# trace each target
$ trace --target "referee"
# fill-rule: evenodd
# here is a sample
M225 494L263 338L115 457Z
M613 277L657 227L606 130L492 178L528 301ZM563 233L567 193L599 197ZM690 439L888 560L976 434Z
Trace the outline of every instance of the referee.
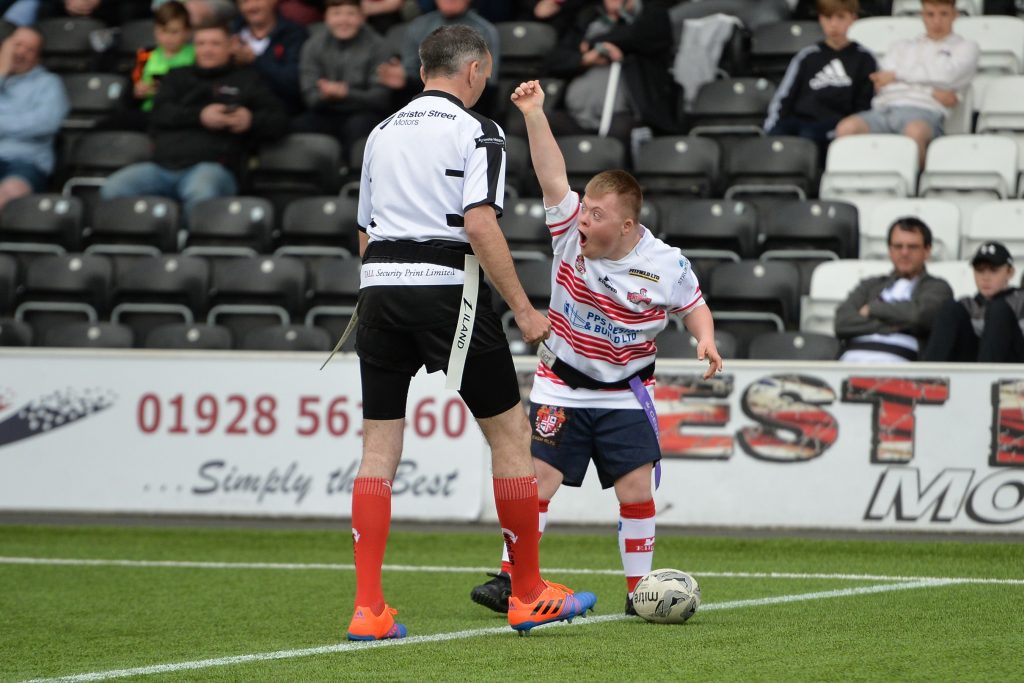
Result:
M522 632L541 624L571 619L592 608L597 598L543 581L538 566L538 493L529 447L530 433L507 340L491 307L489 287L479 281L480 266L511 308L526 343L537 343L548 337L551 323L531 306L516 275L509 251L497 222L504 198L505 155L503 130L492 121L468 109L477 102L491 73L492 59L482 36L467 25L439 27L419 47L424 92L372 130L364 151L358 217L362 266L356 345L360 361L364 419L362 459L353 490L352 523L357 581L354 613L348 629L349 639L370 640L405 637L406 630L383 599L381 571L391 517L391 484L401 457L409 381L423 367L461 378L458 391L479 424L491 448L493 485L498 516L512 564L509 624Z

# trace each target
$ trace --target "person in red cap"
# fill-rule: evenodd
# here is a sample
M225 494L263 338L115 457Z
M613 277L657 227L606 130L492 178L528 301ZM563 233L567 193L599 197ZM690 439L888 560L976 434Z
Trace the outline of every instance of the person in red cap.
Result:
M932 334L922 360L941 362L972 362L1017 363L1024 362L1024 291L1009 285L1015 273L1012 254L1002 243L990 241L979 246L971 261L978 293L972 296L946 302L939 311L933 324Z

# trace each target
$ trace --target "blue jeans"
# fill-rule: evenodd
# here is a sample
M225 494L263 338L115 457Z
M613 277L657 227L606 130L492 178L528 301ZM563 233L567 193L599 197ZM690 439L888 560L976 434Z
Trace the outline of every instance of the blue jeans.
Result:
M192 207L206 199L237 195L237 183L232 173L216 162L204 162L181 169L169 169L152 162L143 162L126 166L107 178L100 191L100 196L104 199L145 195L158 195L177 200L182 204L186 221Z

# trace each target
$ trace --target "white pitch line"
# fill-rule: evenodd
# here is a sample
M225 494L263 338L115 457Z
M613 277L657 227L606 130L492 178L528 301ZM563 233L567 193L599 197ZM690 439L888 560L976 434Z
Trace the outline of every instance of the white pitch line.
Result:
M397 640L343 643L314 647L154 665L127 669L112 670L45 679L34 679L24 683L78 683L166 673L173 673L249 663L360 651L374 648L407 646L456 640L492 635L510 634L509 627L505 626L409 637ZM701 606L700 611L716 611L863 595L957 584L956 580L925 580L920 581L844 589L706 604ZM623 614L590 617L577 621L576 626L598 624L628 619ZM566 627L565 622L550 626Z
M304 570L354 571L354 564L332 563L268 563L111 559L7 557L0 555L0 565L84 566L111 567L224 569L306 571ZM990 585L1024 585L1024 579L1009 579L974 577L943 577L838 573L750 572L710 571L689 570L695 576L713 578L813 579L833 580L906 582L911 581L953 581L958 583ZM393 572L456 573L484 573L494 571L494 567L403 565L385 564L382 570ZM622 569L556 568L545 568L543 572L551 574L620 576Z

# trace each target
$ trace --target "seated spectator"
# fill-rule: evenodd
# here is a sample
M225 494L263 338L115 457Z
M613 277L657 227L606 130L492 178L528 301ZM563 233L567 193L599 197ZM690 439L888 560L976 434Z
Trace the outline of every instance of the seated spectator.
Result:
M300 112L303 107L299 81L299 65L302 46L309 35L304 27L280 17L276 10L277 0L238 0L238 7L241 15L235 26L236 33L233 50L235 63L239 65L253 65L264 78L273 91L286 105L291 113Z
M858 16L859 0L817 0L818 20L826 37L823 41L803 49L792 59L770 105L764 128L769 135L793 135L810 139L818 145L823 163L832 132L841 119L870 108L875 90L870 75L878 70L875 58L866 48L848 39L847 32Z
M186 211L199 202L210 198L237 194L238 176L254 143L279 137L287 130L288 118L284 107L253 68L233 66L231 36L226 26L197 28L194 35L196 65L172 70L162 79L151 114L151 132L154 139L153 161L129 165L110 176L101 189L102 198L144 195L163 195L182 202Z
M174 0L160 4L154 14L154 31L157 47L151 50L140 50L135 68L132 74L134 97L140 101L140 109L145 112L152 111L153 101L161 79L172 69L195 64L195 49L191 43L191 27L189 14L184 5Z
M920 164L924 165L927 147L931 140L942 135L945 118L959 100L958 94L969 85L976 71L979 53L979 45L952 32L957 13L954 0L923 0L922 15L926 33L918 38L895 42L883 58L879 70L870 76L877 92L870 109L845 118L836 126L836 136L872 133L891 133L907 135L918 144Z
M404 34L401 60L393 59L378 68L378 78L383 85L398 92L398 98L403 103L421 89L419 45L428 35L441 26L464 24L476 29L483 37L492 56L492 72L488 88L491 92L485 92L476 109L487 109L487 99L493 97L499 74L500 47L497 28L470 8L471 0L437 0L437 10L417 17L408 24Z
M40 65L39 61L43 38L34 28L20 26L0 46L0 209L12 199L46 189L48 179L54 168L54 140L69 109L67 96L60 78Z
M952 291L948 283L927 273L925 263L930 256L932 247L932 234L927 225L917 218L907 217L898 220L890 227L888 236L889 254L894 268L891 274L864 279L837 308L835 320L835 336L846 343L846 350L839 360L869 363L896 363L916 360L925 345L937 312L944 302L952 298Z
M361 0L361 8L368 24L381 35L385 35L389 29L403 21L403 12L404 0Z
M9 3L0 2L0 8L6 5L1 18L5 21L18 26L29 26L35 23L40 5L40 0L15 0Z
M544 71L554 77L571 79L565 92L565 111L555 111L549 119L555 136L598 132L612 63L621 61L622 69L609 134L623 141L629 149L631 130L640 126L648 126L662 134L677 130L676 109L679 93L667 69L672 63L672 30L667 11L660 5L634 0L605 0L600 5L583 11L547 60Z
M278 11L283 18L303 26L307 26L322 21L325 2L322 0L280 0Z
M326 133L338 137L345 149L360 138L367 136L372 129L389 112L390 92L376 80L376 68L389 58L384 39L367 26L358 0L327 0L325 15L326 30L316 31L303 47L300 68L301 87L308 110L295 122L293 129L297 131Z
M978 292L975 296L945 302L937 313L928 345L922 360L941 362L973 362L1016 363L1024 362L1024 290L1009 286L1014 274L1013 258L1007 248L999 242L989 242L980 246L971 260Z

